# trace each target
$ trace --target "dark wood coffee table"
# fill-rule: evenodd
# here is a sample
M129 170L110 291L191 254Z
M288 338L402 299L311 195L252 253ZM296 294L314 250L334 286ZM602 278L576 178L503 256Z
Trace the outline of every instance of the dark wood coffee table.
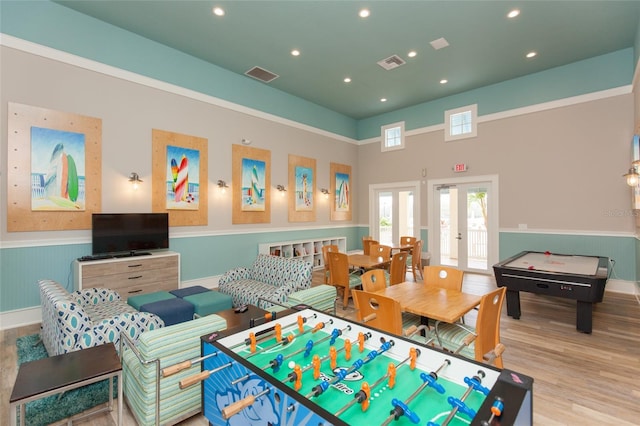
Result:
M118 377L118 426L122 425L123 396L122 375L122 367L113 342L94 347L24 363L20 366L10 399L11 424L16 426L18 410L20 414L20 425L25 425L25 403L104 380L109 378L109 402L107 407L87 413L84 417L105 411L113 411L113 378Z

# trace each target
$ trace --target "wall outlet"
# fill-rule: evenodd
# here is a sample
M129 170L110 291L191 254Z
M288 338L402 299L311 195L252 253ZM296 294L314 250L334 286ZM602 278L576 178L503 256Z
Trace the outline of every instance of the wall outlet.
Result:
M518 229L523 230L529 229L528 228L527 224L518 224Z

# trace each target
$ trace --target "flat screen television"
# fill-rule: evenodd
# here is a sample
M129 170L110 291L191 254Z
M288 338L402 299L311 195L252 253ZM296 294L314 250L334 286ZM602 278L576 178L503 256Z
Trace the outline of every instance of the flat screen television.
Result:
M168 213L93 213L92 218L92 255L135 255L148 254L143 251L169 248L169 234Z

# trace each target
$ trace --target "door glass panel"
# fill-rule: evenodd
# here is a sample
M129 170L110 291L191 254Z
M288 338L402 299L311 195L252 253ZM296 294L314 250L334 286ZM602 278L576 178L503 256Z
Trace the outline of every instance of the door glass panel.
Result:
M488 191L486 187L471 187L466 190L467 206L467 258L468 268L487 270L487 239Z
M414 219L413 215L414 209L414 202L413 191L399 191L398 196L399 201L398 204L398 222L397 235L392 235L392 242L398 243L401 236L416 236L414 233Z
M458 246L456 237L458 232L457 207L457 191L454 187L440 189L440 263L441 265L458 266L458 257L457 252Z
M378 199L379 210L378 217L378 230L379 242L382 244L391 244L393 240L392 230L393 224L393 196L392 192L379 192Z

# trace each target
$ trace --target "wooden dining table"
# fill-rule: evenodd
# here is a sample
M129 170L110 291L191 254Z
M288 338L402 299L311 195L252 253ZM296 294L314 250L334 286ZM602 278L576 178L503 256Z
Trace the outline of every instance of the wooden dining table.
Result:
M420 316L424 319L431 319L438 320L449 323L454 323L480 303L482 296L466 293L460 291L442 288L437 286L410 281L390 286L375 292L396 300L400 303L402 311L412 313Z
M387 260L380 256L373 256L362 254L349 254L348 259L349 265L356 268L370 269L377 268L382 268L391 261Z

